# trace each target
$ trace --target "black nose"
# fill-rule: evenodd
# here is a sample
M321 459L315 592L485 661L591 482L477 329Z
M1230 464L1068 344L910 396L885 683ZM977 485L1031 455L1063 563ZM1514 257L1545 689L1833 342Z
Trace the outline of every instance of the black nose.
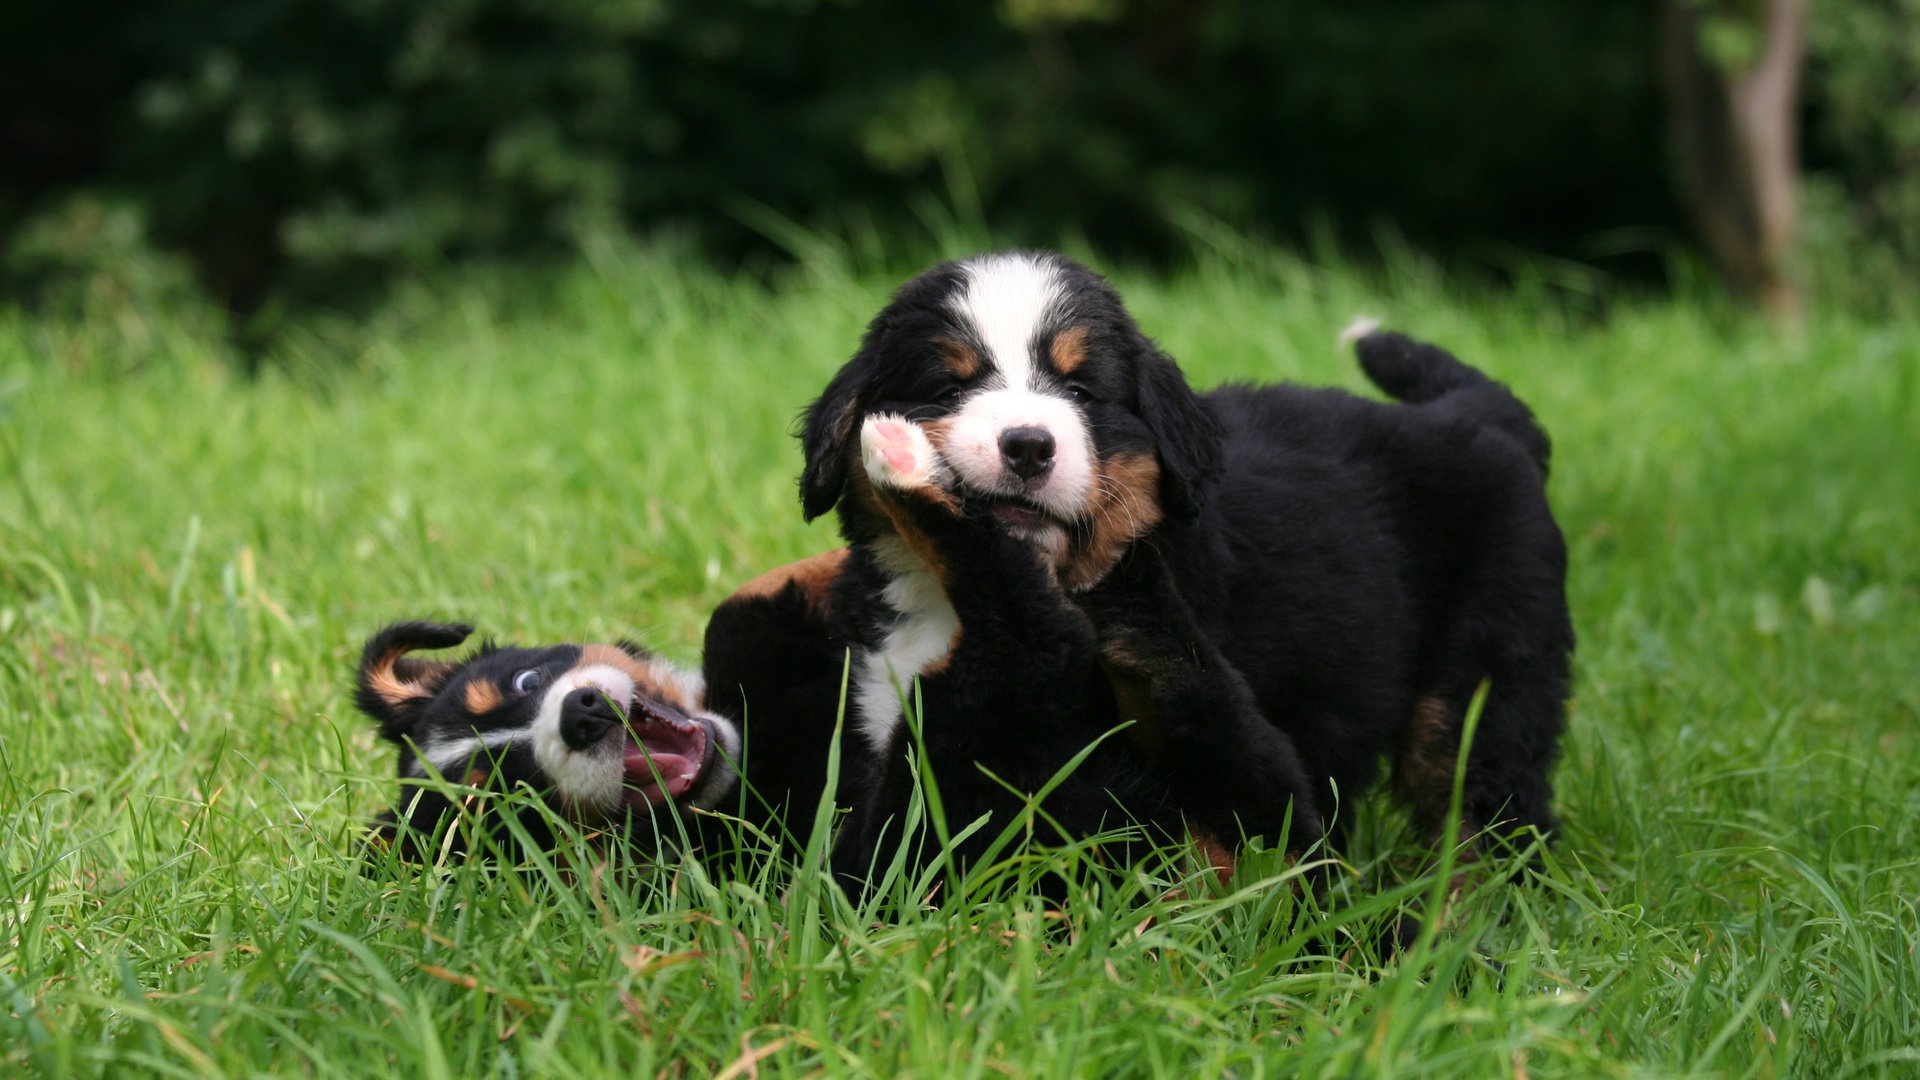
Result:
M1008 468L1023 479L1031 479L1051 469L1054 462L1055 440L1045 428L1030 426L1009 428L1001 434L999 441L1000 449Z
M571 750L582 750L597 743L609 729L623 723L620 714L598 688L586 687L569 692L562 702L559 729L562 739Z

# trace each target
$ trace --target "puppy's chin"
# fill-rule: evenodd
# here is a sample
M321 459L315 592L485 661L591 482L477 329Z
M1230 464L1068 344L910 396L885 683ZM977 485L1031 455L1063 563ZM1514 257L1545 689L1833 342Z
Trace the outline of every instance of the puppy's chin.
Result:
M998 529L1007 535L1032 545L1049 567L1057 572L1072 548L1068 528L1039 506L1023 498L994 494L978 494L970 497L977 500L975 512L982 514Z
M1001 526L1009 535L1032 544L1050 568L1058 572L1067 559L1070 552L1070 541L1067 532L1063 527L1049 519L1043 519L1035 522L1002 522Z

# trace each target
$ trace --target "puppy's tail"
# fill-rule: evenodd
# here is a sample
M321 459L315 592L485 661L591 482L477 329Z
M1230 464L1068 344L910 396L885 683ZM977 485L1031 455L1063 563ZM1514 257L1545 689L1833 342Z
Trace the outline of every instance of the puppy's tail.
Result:
M1446 399L1449 406L1465 407L1519 441L1545 474L1549 467L1552 444L1526 405L1503 385L1461 361L1443 349L1396 332L1380 330L1372 320L1360 320L1341 334L1341 343L1352 342L1361 367L1370 380L1385 393L1404 404L1422 404Z

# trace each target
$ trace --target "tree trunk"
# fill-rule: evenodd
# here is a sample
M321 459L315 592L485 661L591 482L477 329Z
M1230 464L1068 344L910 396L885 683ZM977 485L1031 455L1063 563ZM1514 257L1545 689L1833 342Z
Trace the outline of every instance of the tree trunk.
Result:
M1666 0L1664 62L1682 191L1709 254L1736 288L1759 298L1769 312L1793 319L1800 312L1801 298L1790 267L1797 232L1799 80L1804 58L1805 0L1759 0L1756 24L1758 47L1741 65L1724 66L1704 51L1701 29L1714 10L1704 0Z

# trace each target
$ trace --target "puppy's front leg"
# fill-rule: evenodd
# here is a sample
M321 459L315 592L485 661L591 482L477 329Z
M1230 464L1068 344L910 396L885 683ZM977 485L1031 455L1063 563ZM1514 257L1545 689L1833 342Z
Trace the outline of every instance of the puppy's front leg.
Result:
M938 428L888 416L869 417L861 432L862 457L876 500L900 541L936 579L961 622L957 649L996 642L1015 648L996 648L1010 664L1040 668L1066 660L1065 654L1091 652L1091 631L1086 619L1066 598L1053 572L1031 542L1011 536L994 522L989 512L952 487L952 476L928 434L938 435Z
M1108 576L1075 600L1096 626L1100 664L1112 685L1124 719L1135 720L1135 744L1167 770L1177 799L1189 820L1229 846L1244 834L1281 842L1296 855L1323 835L1324 825L1306 769L1292 740L1264 716L1249 685L1203 632L1159 553L1145 540L1135 544ZM1291 830L1280 835L1291 811Z
M1083 722L1087 688L1096 671L1092 625L1066 598L1034 545L1005 533L985 510L948 487L946 469L923 428L902 418L871 417L861 431L863 464L876 502L900 544L935 581L956 622L949 652L880 686L882 692L909 695L917 674L920 739L925 748L922 775L936 781L949 824L957 828L989 812L994 820L955 854L969 862L1024 805L1024 800L984 774L983 769L1020 792L1035 792L1095 736ZM838 853L840 865L860 877L888 843L888 829L897 830L911 797L914 777L905 765L914 735L902 725L868 727L879 736L874 777ZM1101 808L1109 801L1079 789L1092 781L1076 775L1059 789L1060 804ZM862 702L870 716L899 706L891 700ZM878 649L862 660L872 673L888 658ZM1071 832L1083 823L1061 821Z

